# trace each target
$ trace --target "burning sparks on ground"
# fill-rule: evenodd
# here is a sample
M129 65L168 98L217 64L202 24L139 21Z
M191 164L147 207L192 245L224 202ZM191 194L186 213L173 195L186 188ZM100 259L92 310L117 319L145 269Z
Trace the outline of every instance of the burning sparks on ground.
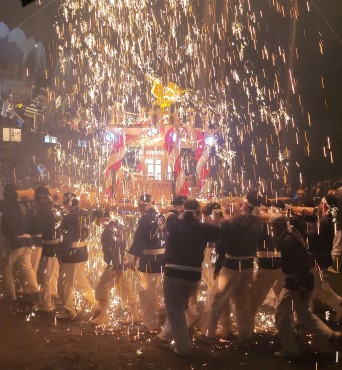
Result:
M255 319L255 323L256 329L259 332L273 332L276 330L275 325L274 318L274 314L264 312L263 313L261 309L257 314Z

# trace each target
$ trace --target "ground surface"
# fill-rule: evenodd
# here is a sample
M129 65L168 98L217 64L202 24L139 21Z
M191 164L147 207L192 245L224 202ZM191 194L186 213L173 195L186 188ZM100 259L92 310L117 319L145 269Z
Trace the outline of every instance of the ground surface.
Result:
M188 358L181 358L175 355L153 335L147 334L129 326L119 326L115 328L95 328L88 323L89 316L79 317L75 321L63 324L52 318L32 316L32 309L22 302L12 304L0 302L0 369L59 369L186 369L251 369L255 370L272 369L283 370L287 369L304 370L342 369L342 352L339 356L339 363L336 362L336 352L331 350L327 343L311 336L301 329L300 339L307 354L301 360L289 361L275 358L272 353L280 347L276 336L270 330L256 335L256 344L248 351L236 348L232 341L222 342L216 345L204 344L195 339L193 354ZM338 293L342 294L342 275L337 275L329 276L333 286ZM331 320L328 325L342 332L342 325L338 326ZM323 318L325 309L321 307L320 314Z

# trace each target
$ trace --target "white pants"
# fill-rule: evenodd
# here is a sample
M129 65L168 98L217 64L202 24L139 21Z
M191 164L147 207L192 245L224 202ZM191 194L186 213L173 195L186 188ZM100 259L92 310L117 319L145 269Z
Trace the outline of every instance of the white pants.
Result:
M197 298L198 290L197 292L198 285L197 283L197 286L195 290L191 295L189 299L185 310L186 320L187 325L188 329L192 328L196 322L197 322L200 317L200 313L197 310ZM167 339L170 340L174 339L174 337L170 321L168 315L166 315L166 319L164 324L162 327L161 332L157 335L161 338ZM164 298L165 296L165 280L164 282Z
M332 257L336 256L339 257L341 256L342 246L342 230L335 230L335 235L334 235L332 252L331 253Z
M129 306L131 313L131 322L136 322L140 321L140 319L137 307L137 300L132 288L131 279L126 275L131 272L117 272L110 269L106 268L103 273L96 287L95 294L95 299L99 302L100 310L100 315L105 317L107 313L108 306L109 304L110 292L114 287L115 291L115 294L119 296L121 300L124 304Z
M93 304L95 303L95 296L94 291L90 284L85 276L85 271L86 262L81 262L79 263L61 263L59 272L58 287L58 294L62 302L64 309L71 314L76 316L76 312L74 306L74 289L79 290L82 294L86 300Z
M0 234L0 259L3 258L4 258L8 255L10 251L9 238Z
M204 260L202 264L203 268L201 276L202 280L207 286L207 292L211 291L213 278L212 279L213 274L212 259L212 254L213 248L206 248L204 252ZM197 299L198 291L196 290L191 296L188 303L188 307L186 311L187 324L189 328L193 326L198 320L200 316L200 314L197 309ZM163 329L167 330L167 328L171 329L169 322L167 321L164 326Z
M205 248L205 255L203 265L202 278L203 282L207 285L206 297L206 302L212 302L215 291L214 268L212 258L213 260L213 248ZM226 337L231 333L236 330L233 326L231 315L231 308L233 308L233 303L231 299L221 312L219 316L218 323L218 327L217 334L222 337Z
M251 286L251 312L253 319L266 298L271 288L273 287L273 290L278 300L281 291L285 280L285 276L280 268L278 269L266 269L258 268L254 275L254 279Z
M218 320L221 313L229 303L229 299L233 298L235 303L236 311L237 326L239 333L239 341L248 341L252 339L253 331L253 320L251 316L250 301L250 286L253 276L253 269L235 270L222 267L222 268L215 282L215 286L212 301L208 303L204 313L201 328L201 332L208 337L215 337L215 330L217 326Z
M327 305L338 313L342 313L342 297L338 296L332 289L330 285L323 276L323 272L315 269L313 271L315 282L312 298L321 302L322 303Z
M141 313L141 317L144 325L149 331L156 331L159 327L158 316L157 314L158 308L162 306L161 289L161 285L162 275L159 273L147 273L139 272L139 283L138 288Z
M188 326L186 316L186 312L190 298L197 290L198 282L196 281L187 280L171 277L164 275L164 291L166 315L172 331L172 336L175 341L175 348L177 353L181 355L188 354L191 350L192 344L188 329Z
M56 265L55 263L54 271L51 279L51 283L52 295L54 297L58 297L58 293L57 289L59 274L59 267L60 269L59 261Z
M37 280L38 280L37 274L40 261L42 253L42 247L40 247L32 246L32 253L31 257L32 267L35 273ZM25 281L25 280L22 273L20 273L19 276L19 283L21 282L22 292L24 294L30 294L30 292L27 286L25 286L22 282Z
M193 326L198 320L200 316L200 314L197 309L197 301L198 291L196 290L191 296L189 300L188 309L186 310L186 314L188 326L189 328Z
M211 248L206 248L204 252L204 258L202 266L203 268L201 276L202 280L207 286L207 293L210 293L213 289L215 282L213 278L214 272L213 261L212 263L213 255L213 249Z
M335 230L335 235L333 241L333 245L331 253L334 268L342 273L342 258L341 254L342 248L342 230Z
M57 257L52 257L42 256L38 270L38 281L41 286L39 297L39 309L43 311L49 311L53 310L51 297L54 292L53 289L53 277L56 269L58 268L59 264Z
M16 263L18 263L20 271L24 279L25 289L29 294L34 294L39 292L39 287L36 279L36 275L32 267L32 248L28 247L24 247L16 249L10 249L9 254L5 259L4 268L5 290L5 296L7 296L11 299L16 299L16 292L14 279L13 274L13 269Z
M39 265L41 259L42 251L42 247L38 247L34 246L32 252L32 267L36 274L37 274Z
M299 352L299 347L296 340L292 317L293 317L293 312L296 312L297 316L301 323L316 335L329 339L332 337L334 332L309 310L309 304L311 297L311 292L308 292L307 297L302 297L300 292L296 291L293 291L283 288L280 297L280 301L275 314L275 323L278 330L280 342L285 350L289 352Z

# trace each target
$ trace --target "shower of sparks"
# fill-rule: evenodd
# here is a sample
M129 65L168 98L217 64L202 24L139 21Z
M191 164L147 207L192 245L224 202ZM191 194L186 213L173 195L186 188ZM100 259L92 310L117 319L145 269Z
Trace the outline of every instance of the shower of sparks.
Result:
M309 155L309 146L286 107L286 88L283 76L287 74L288 52L285 47L274 42L268 45L266 35L270 35L263 9L258 1L245 0L221 2L193 0L183 1L156 1L153 5L147 0L139 1L67 0L60 3L59 17L55 27L59 38L59 67L54 79L57 90L62 92L58 101L62 109L71 115L72 125L80 130L89 140L89 148L73 148L70 137L62 142L56 165L58 171L68 177L101 185L103 181L103 170L111 148L102 138L107 126L128 127L131 123L140 118L142 110L149 111L153 100L149 76L158 76L165 86L172 82L193 93L184 95L179 103L182 111L192 106L197 112L206 112L208 119L218 130L217 152L222 169L219 176L241 182L241 168L245 168L246 173L243 180L257 182L260 175L278 180L287 181L288 164L280 162L277 152L286 150L295 134L298 146L304 142ZM288 22L299 12L277 1L267 3L269 10ZM292 94L297 94L297 81L292 71L289 71Z
M132 326L129 306L120 299L121 294L113 287L110 292L110 297L108 311L108 320L106 323L94 326L93 332L97 335L123 335L133 339L140 339L140 326ZM91 285L95 288L106 266L103 257L101 246L101 235L103 231L103 224L99 224L93 223L90 228L90 236L87 242L89 251L89 259L86 268L86 275ZM274 313L272 308L261 307L255 318L255 328L258 333L275 331ZM197 293L197 308L201 313L212 288L208 282L204 282L206 276L208 277L212 275L212 259L210 263L203 263L203 277ZM129 246L132 242L139 217L137 213L132 214L127 213L120 215L116 215L116 219L125 226L125 235ZM85 299L81 292L75 291L75 307L78 312L82 312L83 317L90 318L92 314L92 304ZM125 273L131 284L133 292L138 300L138 279L135 271L128 269ZM31 312L25 319L28 323L35 316L35 312ZM231 320L235 321L234 314L231 314ZM57 321L55 317L53 325L57 326ZM82 330L87 330L83 325ZM128 326L122 326L122 324L128 324Z
M274 319L274 315L264 312L263 313L261 309L257 314L255 318L255 325L257 330L263 332L274 332L276 329Z
M106 267L106 264L103 259L103 253L101 247L101 235L103 231L103 225L92 224L90 231L90 238L88 239L89 259L86 268L86 274L88 279L92 286L96 286L97 283ZM125 302L122 302L120 298L121 294L113 287L110 292L110 302L108 310L108 322L102 325L102 327L105 332L112 331L114 332L120 329L119 323L122 322L129 323L130 313L129 308ZM132 242L133 236L133 231L135 230L138 217L137 215L117 215L116 219L125 226L126 232L126 237L128 245ZM84 299L81 293L75 292L75 302L77 310L86 314L91 314L92 305ZM135 274L132 270L127 270L125 273L126 277L131 283L136 296L138 297Z
M310 155L308 130L312 125L310 113L304 111L296 77L293 70L288 70L289 53L285 41L282 45L279 39L270 43L272 30L268 28L264 7L287 26L294 17L299 18L298 9L292 9L286 1L271 0L260 5L260 0L232 0L228 1L176 0L163 1L131 0L60 0L59 16L55 25L59 40L59 63L55 77L55 91L49 93L50 101L54 101L55 109L63 113L70 128L65 137L61 137L55 160L55 172L63 175L82 194L90 194L94 185L98 196L103 192L105 167L114 143L104 140L107 128L119 134L137 120L147 120L154 98L151 92L151 76L160 79L164 87L173 82L188 92L178 100L179 112L186 112L189 107L201 114L206 124L211 123L215 136L214 147L220 168L218 178L212 181L212 197L217 200L227 178L232 183L236 193L240 193L267 178L286 183L289 170L290 148L296 145ZM86 270L93 287L104 269L100 240L101 227L93 226L89 243L90 255ZM111 324L121 321L129 312L113 290L109 315ZM287 87L284 80L289 75L289 90L292 97L296 95L304 117L299 127L287 104ZM131 241L138 215L124 215L122 221L127 226L128 238ZM257 318L258 328L274 330L272 317L261 313ZM324 155L333 163L333 154L329 136L323 149ZM128 149L141 152L144 145L151 141L146 133L137 147ZM77 305L84 310L91 311L81 296L77 296ZM318 47L320 55L324 55L324 41L319 33ZM87 141L86 148L75 145L81 135ZM300 163L297 159L298 181L304 183ZM129 174L133 169L123 164L124 173ZM320 84L325 88L325 81L322 75ZM306 9L310 12L310 2L306 1ZM133 201L127 196L127 202Z

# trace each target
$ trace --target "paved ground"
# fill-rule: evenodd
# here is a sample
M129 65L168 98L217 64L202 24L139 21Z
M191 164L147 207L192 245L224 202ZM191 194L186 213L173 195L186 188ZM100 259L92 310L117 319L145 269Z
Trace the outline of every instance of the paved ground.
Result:
M272 325L269 326L270 330L256 335L256 342L254 347L247 351L236 348L232 342L228 341L213 345L205 344L195 340L193 354L188 358L181 358L175 355L153 335L146 334L135 328L128 326L121 326L104 328L95 328L88 323L89 316L80 317L74 322L62 324L51 318L32 316L32 309L22 302L10 305L4 302L0 302L0 369L64 369L190 369L252 369L256 370L271 369L283 370L287 369L304 370L342 369L342 353L339 358L339 363L336 362L336 352L332 351L327 343L301 330L300 340L306 350L306 354L302 359L291 362L275 358L272 353L279 348L279 343L272 331ZM342 294L342 275L330 276L331 283L338 293ZM329 325L342 331L342 326L337 326L331 319ZM320 307L320 315L324 318L326 307ZM266 314L267 321L272 320L272 315Z

